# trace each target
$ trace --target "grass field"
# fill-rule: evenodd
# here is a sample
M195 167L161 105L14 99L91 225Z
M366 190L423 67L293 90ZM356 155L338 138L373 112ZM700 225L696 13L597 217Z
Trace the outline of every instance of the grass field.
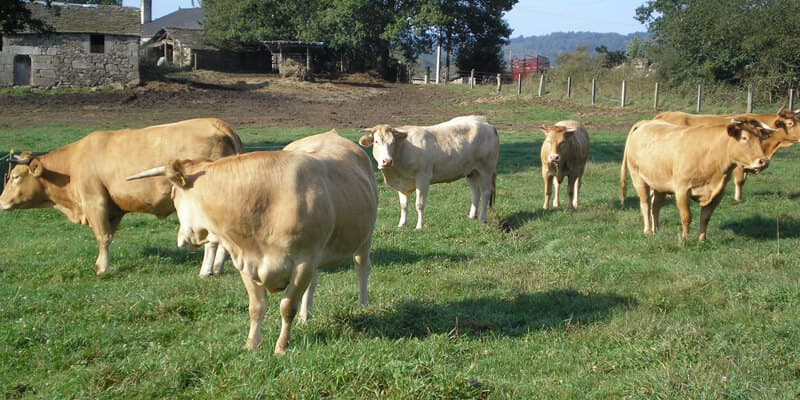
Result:
M374 245L369 308L357 307L357 280L350 262L321 274L312 321L295 327L287 355L277 358L270 352L279 332L278 296L271 296L264 327L264 347L251 353L244 348L248 325L248 299L237 272L228 262L224 276L202 280L197 275L202 254L174 248L178 219L159 220L149 215L127 215L112 247L110 273L95 277L96 244L89 228L71 223L56 210L32 210L0 213L0 398L202 398L241 399L312 398L410 399L467 398L511 399L554 398L797 398L800 394L800 210L800 147L780 151L767 171L748 180L741 204L733 202L732 187L711 220L706 243L695 241L700 208L693 204L692 241L680 245L678 212L669 199L662 213L662 229L653 237L644 236L637 202L631 192L623 208L618 202L619 166L627 127L640 115L597 112L594 117L532 101L472 102L457 88L447 88L464 97L450 107L463 113L484 112L502 125L497 204L486 226L467 219L469 189L464 181L432 186L424 231L396 228L399 212L396 194L380 181L380 206ZM580 209L543 211L538 151L543 136L531 126L564 118L596 119ZM93 128L79 124L18 130L0 126L0 148L49 150L79 138ZM238 129L247 147L275 146L330 127L283 130L252 126ZM341 132L356 140L356 130Z

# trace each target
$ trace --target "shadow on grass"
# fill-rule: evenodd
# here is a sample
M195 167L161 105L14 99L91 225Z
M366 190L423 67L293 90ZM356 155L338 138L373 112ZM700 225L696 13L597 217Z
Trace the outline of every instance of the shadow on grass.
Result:
M534 211L520 211L513 213L499 221L498 224L499 229L506 233L510 233L519 229L530 221L540 219L553 213L554 212L562 211L561 209L545 210L540 208Z
M198 268L203 259L203 249L201 248L190 250L174 247L146 247L143 251L144 256L157 256L170 259L172 262L180 264L185 263L198 263Z
M378 337L396 338L422 338L435 334L447 333L454 336L480 336L486 334L510 337L522 336L533 330L576 328L606 320L615 308L632 308L638 304L634 298L610 294L586 294L570 289L518 295L511 299L492 297L469 299L448 304L438 305L416 300L409 300L398 303L391 309L368 315L342 315L341 319L350 324L355 331Z
M800 219L785 215L780 215L778 219L770 218L765 218L761 215L757 215L746 219L726 223L722 225L722 229L732 230L734 234L754 239L767 240L773 240L777 238L779 233L780 238L796 238L800 237Z

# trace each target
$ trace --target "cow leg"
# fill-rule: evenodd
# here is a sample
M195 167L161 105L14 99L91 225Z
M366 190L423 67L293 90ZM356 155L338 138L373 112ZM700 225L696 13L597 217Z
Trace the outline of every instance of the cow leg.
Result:
M544 198L543 209L550 209L550 200L552 192L552 187L553 177L549 176L546 172L543 171L544 193Z
M651 213L652 229L654 234L658 229L659 223L660 211L663 205L664 200L667 194L663 192L653 191L651 201Z
M742 166L735 167L733 172L735 187L735 192L734 196L736 201L742 201L742 192L743 186L747 178L747 174Z
M640 200L640 209L644 224L644 234L653 234L654 230L652 224L651 225L652 219L650 197L650 187L642 181L638 182L633 178L634 185Z
M554 194L553 199L553 205L552 203L553 208L559 208L560 206L560 188L561 184L563 181L563 177L555 176L551 179L553 179L553 190Z
M474 173L466 178L470 187L471 193L471 204L468 216L469 219L474 219L478 217L478 208L480 204L481 198L481 193L480 176Z
M416 183L417 188L416 191L416 208L418 217L416 227L416 229L422 229L424 225L424 210L426 205L429 188L430 180L431 176L425 175L427 176L418 176Z
M249 302L249 307L250 327L246 344L247 349L254 350L260 346L262 339L262 325L266 309L266 289L262 286L257 285L247 273L241 272L240 274L248 294Z
M204 245L204 254L199 275L201 277L207 277L213 274L213 263L216 252L219 246L217 242L209 242Z
M712 214L715 209L720 203L724 194L718 193L712 200L710 203L703 207L701 207L701 213L699 229L699 235L698 240L703 242L706 238L706 234L707 226Z
M482 223L486 223L488 219L488 211L489 207L492 202L492 197L494 189L494 175L490 173L482 173L480 177L481 201L480 199L481 206L481 210L479 219Z
M112 219L109 213L108 206L104 204L91 207L87 216L88 222L93 231L98 247L98 256L95 263L97 276L107 272L109 264L109 248L113 240L114 234L121 220L121 216Z
M279 355L283 355L287 349L291 332L291 326L294 318L297 312L297 306L302 296L308 287L315 274L315 268L305 263L301 263L294 268L292 276L288 285L285 290L284 296L280 303L280 312L282 319L280 334L275 346L274 354Z
M407 221L408 197L409 197L408 193L398 192L400 207L400 218L399 222L398 227L403 227L406 225Z
M572 209L577 209L578 207L580 186L581 182L581 176L568 176L568 193L570 201L569 208Z
M368 294L368 282L371 269L371 263L370 252L372 239L370 238L362 247L358 249L354 255L354 260L359 282L359 303L361 306L365 306L369 303Z
M683 192L677 191L675 195L676 204L679 210L680 214L682 228L681 231L681 240L685 240L688 239L689 227L692 219L690 207L690 197L688 192Z
M218 244L214 259L212 272L217 275L224 273L224 263L226 258L227 252L223 246L219 245Z
M313 305L313 298L318 281L319 274L316 270L313 276L309 283L308 287L305 291L303 295L300 307L298 314L298 318L300 323L306 323L311 316L311 309Z

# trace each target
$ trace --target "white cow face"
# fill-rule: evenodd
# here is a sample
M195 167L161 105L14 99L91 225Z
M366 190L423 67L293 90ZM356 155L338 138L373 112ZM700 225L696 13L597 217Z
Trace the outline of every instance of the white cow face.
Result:
M370 133L359 138L359 144L365 147L372 147L372 153L377 163L379 169L383 169L392 166L396 155L397 148L407 136L407 132L393 128L388 125L378 125L372 128L363 130Z
M549 153L547 153L547 161L555 164L559 164L561 160L561 154L565 149L567 140L574 134L575 130L574 129L568 130L566 127L554 125L552 126L543 126L539 129L547 136L543 145L548 147L545 148L549 148Z
M194 247L203 245L209 242L209 232L207 228L207 219L199 204L193 195L192 181L186 172L186 169L191 167L194 161L175 161L166 167L166 176L173 185L172 192L172 198L180 224L177 241L178 247Z

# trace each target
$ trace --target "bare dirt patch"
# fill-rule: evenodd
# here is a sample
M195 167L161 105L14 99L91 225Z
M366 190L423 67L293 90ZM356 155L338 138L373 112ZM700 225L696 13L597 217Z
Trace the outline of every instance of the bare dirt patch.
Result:
M121 91L55 95L44 93L33 93L22 96L0 95L0 123L14 127L45 125L142 126L200 117L219 117L237 127L252 125L281 127L358 128L371 126L380 123L432 123L452 116L442 105L441 96L448 94L431 87L383 82L364 74L344 76L334 80L318 78L314 83L281 79L275 75L253 74L224 74L202 71L197 73L180 73L169 75L167 79L148 82L141 86Z

